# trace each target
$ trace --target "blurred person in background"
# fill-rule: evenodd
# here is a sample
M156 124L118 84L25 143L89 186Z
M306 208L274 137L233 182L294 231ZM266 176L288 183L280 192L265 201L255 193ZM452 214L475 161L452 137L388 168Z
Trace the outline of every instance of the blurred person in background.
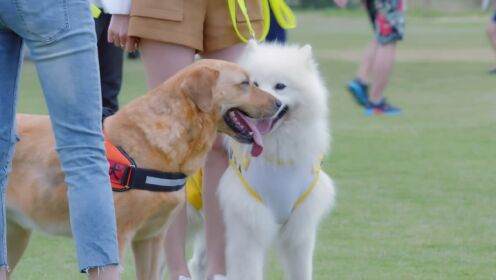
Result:
M357 103L365 108L364 113L367 115L398 115L402 110L389 104L384 97L384 91L391 76L395 60L396 42L403 40L405 23L404 16L405 0L362 0L373 27L375 37L366 50L359 66L356 78L348 82L347 87ZM347 5L348 0L334 0L338 6L343 7Z
M490 43L494 51L496 52L496 11L491 18L491 19L487 25L486 29L486 33L488 37ZM482 4L482 10L487 10L491 1L489 0L484 0ZM496 66L489 69L488 68L488 73L492 74L496 74Z

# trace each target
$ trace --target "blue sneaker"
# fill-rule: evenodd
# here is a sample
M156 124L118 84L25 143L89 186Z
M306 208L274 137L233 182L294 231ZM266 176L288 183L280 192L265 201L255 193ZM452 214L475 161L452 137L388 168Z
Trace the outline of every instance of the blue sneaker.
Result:
M368 102L368 87L357 79L353 79L355 80L351 80L347 83L347 87L349 91L354 98L356 102L360 105L365 107Z
M382 115L391 116L400 115L401 111L399 108L393 106L388 103L387 103L385 99L383 99L379 104L375 104L371 102L368 102L364 111L364 114L368 116L378 115Z

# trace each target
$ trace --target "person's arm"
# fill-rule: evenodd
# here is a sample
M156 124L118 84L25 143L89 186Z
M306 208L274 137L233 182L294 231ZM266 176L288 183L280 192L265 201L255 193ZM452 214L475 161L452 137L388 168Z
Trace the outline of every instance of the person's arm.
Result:
M334 0L335 4L341 8L347 7L346 6L348 2L348 0Z

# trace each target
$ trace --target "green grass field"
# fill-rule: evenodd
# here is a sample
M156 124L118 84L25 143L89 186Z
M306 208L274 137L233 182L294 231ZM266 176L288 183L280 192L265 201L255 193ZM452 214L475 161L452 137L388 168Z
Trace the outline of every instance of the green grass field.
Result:
M407 24L407 39L399 45L398 60L392 80L386 94L391 102L404 110L400 117L364 117L345 89L345 82L354 76L360 53L372 37L369 25L363 14L334 14L326 11L321 13L299 13L299 29L290 32L290 41L312 44L325 79L332 93L330 100L333 142L331 153L325 163L325 168L337 183L337 204L332 214L321 225L314 261L314 280L339 279L392 279L496 279L496 91L496 77L484 73L495 61L484 34L484 28L489 15L467 15L456 17L427 17L409 16ZM35 235L28 250L14 274L14 280L43 279L85 279L78 272L72 241L64 238ZM26 62L21 88L19 112L46 113L33 65ZM145 88L141 61L127 61L121 102L125 103L134 97L144 94ZM134 272L129 252L124 265L123 279L133 279ZM282 279L282 274L273 261L268 269L271 279Z

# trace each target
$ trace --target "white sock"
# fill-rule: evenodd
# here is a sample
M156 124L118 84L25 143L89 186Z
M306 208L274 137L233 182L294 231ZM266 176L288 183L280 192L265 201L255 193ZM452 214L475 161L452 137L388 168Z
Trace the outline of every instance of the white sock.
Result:
M179 276L178 280L191 280L191 278L189 277L183 276Z
M217 274L213 276L213 280L228 280L226 276L218 274Z

